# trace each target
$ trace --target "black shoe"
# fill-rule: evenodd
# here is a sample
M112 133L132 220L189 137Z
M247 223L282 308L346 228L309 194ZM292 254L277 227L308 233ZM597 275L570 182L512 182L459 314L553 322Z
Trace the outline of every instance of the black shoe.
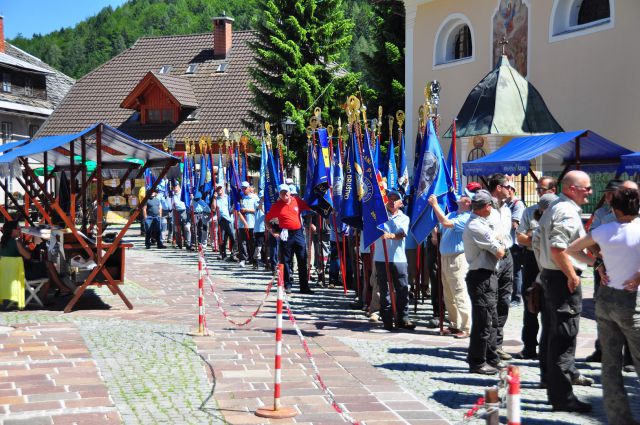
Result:
M591 412L592 408L590 404L580 401L576 399L569 402L565 404L559 405L553 405L552 408L553 411L575 412L580 413L587 413Z
M165 249L168 247L165 245L159 245L158 244L157 249Z
M538 355L534 352L530 353L523 351L520 352L512 355L513 359L524 360L534 360L538 359Z
M146 249L150 249L151 248L150 245L146 245L145 247Z
M385 324L384 326L383 324L383 329L387 330L388 331L393 331L394 329L393 324Z
M313 292L310 288L306 287L308 288L304 288L300 289L300 293L305 294L314 294L314 290Z
M502 348L498 348L496 351L501 360L510 360L514 357L510 354L505 352Z
M494 375L498 373L498 369L495 368L487 364L484 365L479 367L469 368L470 373L475 373L485 375Z
M400 329L413 330L416 328L416 324L412 322L409 320L405 320L398 323L397 327Z
M595 350L593 353L586 357L584 361L587 362L592 363L590 362L597 363L601 363L602 359L602 354L600 350Z

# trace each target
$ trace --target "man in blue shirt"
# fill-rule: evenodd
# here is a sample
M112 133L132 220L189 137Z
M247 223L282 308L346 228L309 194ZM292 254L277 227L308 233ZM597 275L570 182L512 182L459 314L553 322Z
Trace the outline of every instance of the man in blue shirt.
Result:
M264 199L264 192L260 191L259 199L255 214L254 233L254 270L263 265L263 250L265 239L265 222Z
M239 216L238 229L240 266L244 267L246 262L251 262L252 260L249 252L252 252L253 240L253 235L255 223L255 214L259 203L259 199L252 191L250 185L247 181L243 181L241 184L243 194L241 202L241 206L240 213L242 217Z
M175 238L178 249L182 249L184 243L185 248L189 250L193 249L191 245L191 224L187 212L185 203L181 199L181 188L179 184L176 184L173 189L173 194L170 201L172 206L174 219L173 221Z
M468 269L468 264L464 255L463 232L466 224L470 217L472 194L465 189L465 193L458 199L458 211L446 215L439 206L437 197L433 195L429 197L428 201L440 223L441 238L440 247L444 301L448 312L451 326L443 332L448 335L452 335L456 338L468 338L471 330L471 305L465 280Z
M388 202L386 206L390 214L390 220L383 225L383 234L375 243L375 250L374 257L381 302L380 311L385 330L394 330L393 318L385 258L385 244L388 258L388 265L395 294L396 328L415 329L415 324L409 320L409 294L407 260L405 249L405 239L408 233L410 220L401 210L403 205L400 193L396 191L388 191Z
M236 241L234 227L234 219L231 213L229 205L229 198L226 194L222 185L218 184L216 187L216 196L214 200L214 207L217 211L219 222L219 227L222 233L222 242L220 248L220 259L232 262L237 261L236 256ZM231 245L230 256L227 258L226 251L230 241Z

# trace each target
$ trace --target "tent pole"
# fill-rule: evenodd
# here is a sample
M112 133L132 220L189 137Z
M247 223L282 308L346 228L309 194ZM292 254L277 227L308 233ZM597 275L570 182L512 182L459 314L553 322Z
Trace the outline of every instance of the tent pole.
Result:
M97 126L96 137L96 163L97 191L96 201L97 207L97 224L96 222L97 230L96 240L97 250L97 256L98 260L101 260L102 252L102 241L103 223L102 225L103 217L103 200L102 202L103 193L102 158L102 124Z
M25 191L26 194L29 195L35 206L42 215L45 221L52 225L52 221L50 216L45 210L41 204L38 200L38 197L33 195L30 189L24 181L17 176L16 180Z
M87 196L86 197L87 189L87 168L86 164L87 160L86 151L86 141L83 135L81 138L81 158L83 166L81 170L81 195L82 221L81 227L84 234L86 234L87 230L88 220L87 213L88 215Z
M13 203L17 210L17 212L21 214L29 224L33 226L34 224L33 222L24 209L15 198L8 190L8 188L5 183L1 182L0 183L0 187L4 190L5 194L6 197ZM5 181L7 180L6 178Z
M576 158L575 163L576 167L576 171L581 169L580 159L581 153L581 148L580 143L582 136L580 136L576 138L575 150Z

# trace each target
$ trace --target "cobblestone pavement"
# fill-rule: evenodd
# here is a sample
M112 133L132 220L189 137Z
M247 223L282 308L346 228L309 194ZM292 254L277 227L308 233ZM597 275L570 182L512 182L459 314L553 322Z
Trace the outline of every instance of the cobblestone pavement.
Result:
M0 421L1 425L77 423L172 424L230 423L235 424L282 423L331 424L344 423L314 379L314 372L288 320L284 322L283 405L295 407L299 413L296 418L271 422L253 415L255 408L273 404L274 295L270 295L256 319L242 329L229 323L218 310L208 282L205 288L209 337L192 337L186 334L197 327L197 256L186 251L141 249L140 238L130 235L136 246L127 253L127 283L121 287L135 307L130 310L104 287L90 290L70 315L59 312L67 299L58 301L51 311L33 310L0 313L0 324L18 326L12 333L65 327L67 336L64 341L44 341L51 350L72 342L76 344L76 360L84 369L98 400L84 410L66 404L67 400L84 397L73 385L61 384L65 394L56 399L56 405L37 405L15 384L20 381L3 372L18 361L30 361L23 349L13 354L19 358L6 359L7 341L0 332ZM420 303L416 317L419 326L415 332L383 333L379 325L370 323L362 312L350 308L351 298L346 298L341 290L314 287L315 295L292 295L290 302L323 378L341 407L365 424L419 424L456 423L487 386L497 384L496 378L468 374L464 358L468 342L440 336L423 326L431 311ZM544 390L537 389L538 377L536 361L516 361L522 372L523 423L593 424L604 422L598 364L577 363L583 373L597 380L593 387L576 387L576 394L594 404L594 411L590 416L550 412ZM244 322L265 297L265 287L271 276L265 272L219 261L210 252L206 255L215 288L231 317ZM585 306L577 357L582 358L592 351L595 334L589 279L585 283ZM506 351L518 352L522 307L511 309L504 343ZM639 413L640 387L634 374L624 374L634 411ZM40 373L50 377L67 371L57 366L31 365L26 368L44 368ZM31 405L28 416L15 409L18 400L5 397L20 397L21 404Z

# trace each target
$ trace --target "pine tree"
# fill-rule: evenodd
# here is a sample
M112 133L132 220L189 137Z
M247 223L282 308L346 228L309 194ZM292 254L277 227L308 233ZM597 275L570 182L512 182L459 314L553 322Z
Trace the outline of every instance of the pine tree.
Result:
M268 120L276 126L288 116L297 123L297 129L290 141L290 147L297 155L298 159L305 157L306 151L305 127L316 106L322 108L324 122L336 121L340 113L340 105L344 104L347 95L356 92L359 75L346 71L342 59L351 42L353 27L352 21L345 18L342 0L257 0L259 14L255 24L259 39L251 44L256 56L256 66L250 71L256 82L250 86L254 96L252 117L258 123Z
M376 0L373 4L375 16L375 28L374 33L376 34L375 51L365 54L365 61L369 63L366 79L372 86L377 95L376 104L382 105L385 115L394 115L398 109L404 109L404 87L405 9L402 0ZM386 119L382 122L386 127Z

